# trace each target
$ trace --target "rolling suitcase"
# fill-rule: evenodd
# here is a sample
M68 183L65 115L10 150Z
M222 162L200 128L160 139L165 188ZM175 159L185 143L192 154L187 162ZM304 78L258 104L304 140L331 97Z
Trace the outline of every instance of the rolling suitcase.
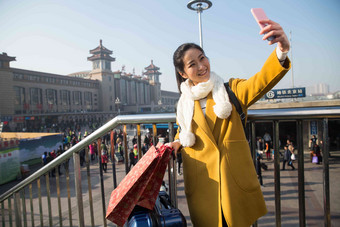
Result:
M186 227L187 225L185 218L179 209L177 209L171 204L169 196L165 191L160 191L153 210L151 210L138 206L136 206L129 217L127 222L125 226L128 227L182 227Z
M264 163L261 163L261 168L265 170L268 170L268 166Z
M124 158L123 157L119 152L115 152L115 159L117 162L118 163L123 163L124 162Z

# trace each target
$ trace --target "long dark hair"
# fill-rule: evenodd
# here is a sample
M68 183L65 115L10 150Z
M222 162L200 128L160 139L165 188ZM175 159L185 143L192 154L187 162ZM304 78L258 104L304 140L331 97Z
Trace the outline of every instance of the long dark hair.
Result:
M194 48L200 50L205 56L204 50L198 45L194 43L184 43L177 48L173 55L173 63L175 67L175 71L177 83L178 88L180 93L181 93L180 87L181 83L185 81L185 79L179 74L184 72L184 67L183 58L186 51L192 48Z

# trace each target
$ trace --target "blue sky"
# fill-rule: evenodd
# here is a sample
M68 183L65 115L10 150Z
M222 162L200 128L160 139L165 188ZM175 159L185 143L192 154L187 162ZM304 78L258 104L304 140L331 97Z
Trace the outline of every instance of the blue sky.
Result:
M104 46L113 51L113 55L116 59L112 66L113 70L121 69L122 65L126 65L126 71L130 73L134 69L137 75L153 60L155 65L160 67L162 90L178 91L172 63L172 54L179 45L185 42L199 42L197 13L188 9L186 5L189 0L104 0L98 1L54 0L0 0L0 52L6 52L10 56L15 56L17 61L10 64L13 67L66 75L70 73L92 69L92 65L87 59L90 50L98 46L101 38ZM284 1L268 0L212 0L213 6L202 14L204 49L211 62L211 69L226 80L231 77L248 78L260 70L264 62L274 48L261 39L258 26L250 13L250 8L263 8L269 18L281 24L288 36L292 30L293 72L295 86L302 87L322 83L330 84L330 91L340 91L340 74L336 67L340 62L340 12L340 0L288 0ZM292 86L292 76L290 71L276 88L287 88Z

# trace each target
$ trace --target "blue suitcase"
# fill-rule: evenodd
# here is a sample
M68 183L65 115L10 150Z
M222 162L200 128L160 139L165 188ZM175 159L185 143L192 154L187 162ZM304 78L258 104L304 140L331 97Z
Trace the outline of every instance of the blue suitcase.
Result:
M125 226L130 227L186 227L187 225L185 218L179 209L174 208L171 204L170 199L168 195L165 191L160 191L154 209L150 210L139 206L136 206L132 212Z

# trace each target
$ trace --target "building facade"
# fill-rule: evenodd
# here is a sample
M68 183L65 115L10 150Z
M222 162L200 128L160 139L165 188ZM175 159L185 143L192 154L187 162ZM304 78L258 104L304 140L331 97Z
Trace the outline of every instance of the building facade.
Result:
M152 112L165 111L174 112L175 108L175 104L179 98L179 94L174 92L162 92L159 77L161 74L158 67L154 65L152 59L150 65L146 67L143 75L137 75L130 73L126 73L124 69L113 71L111 65L116 59L112 56L112 51L104 47L101 40L99 46L94 49L90 50L91 56L87 58L92 64L92 70L63 75L13 68L10 67L10 62L15 61L15 57L10 57L6 53L0 54L0 109L1 119L11 131L21 130L22 128L26 128L47 123L57 123L69 119L100 119L106 121L119 114L152 113ZM162 100L172 100L170 103Z

